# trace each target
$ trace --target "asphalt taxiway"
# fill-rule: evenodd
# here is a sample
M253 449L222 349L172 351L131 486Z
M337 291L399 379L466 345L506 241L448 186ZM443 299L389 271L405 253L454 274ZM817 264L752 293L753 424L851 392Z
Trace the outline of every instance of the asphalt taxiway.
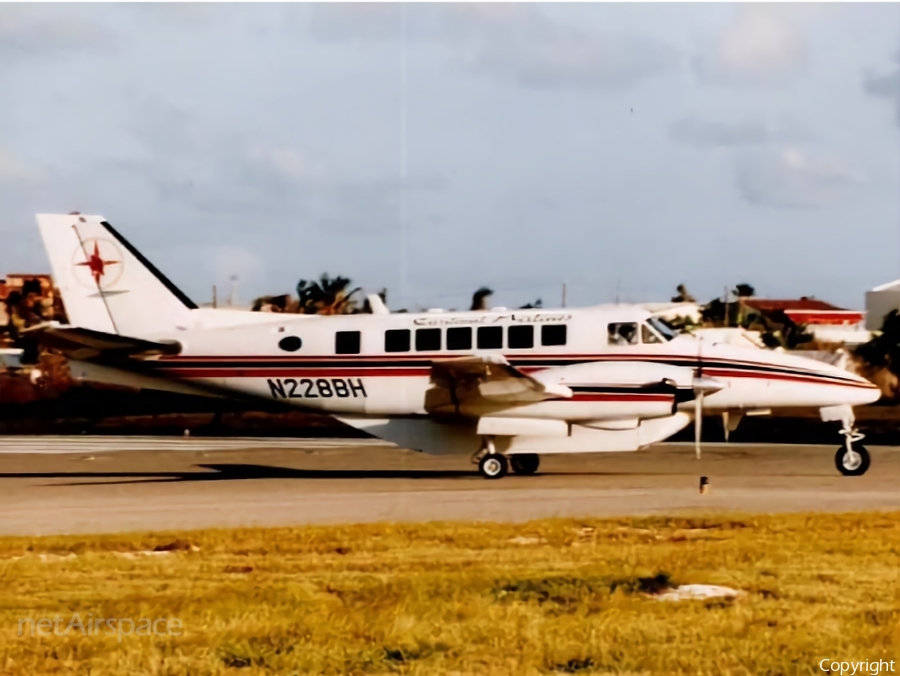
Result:
M900 510L900 448L871 446L872 468L862 477L840 477L833 464L836 446L706 444L702 460L696 460L690 444L663 444L637 453L545 456L539 474L532 477L509 476L495 482L482 479L466 458L426 456L373 443L333 440L158 438L0 437L0 535L85 533L251 526L278 526L385 521L470 520L516 521L555 516L577 517L735 511L749 513L804 511ZM699 476L709 476L710 491L699 494Z

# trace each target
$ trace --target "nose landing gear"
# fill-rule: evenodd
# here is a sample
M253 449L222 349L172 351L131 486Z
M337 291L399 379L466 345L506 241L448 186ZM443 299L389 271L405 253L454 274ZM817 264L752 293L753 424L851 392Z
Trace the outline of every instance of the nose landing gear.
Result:
M845 439L844 445L838 448L835 455L835 464L838 471L845 476L861 476L868 470L871 462L869 452L860 444L853 445L865 437L855 426L855 417L852 407L848 405L840 405L820 408L821 419L826 422L835 421L840 421L842 426L839 432Z
M871 460L868 450L861 444L853 445L865 437L854 427L852 421L848 424L846 423L840 433L845 436L845 445L838 448L835 457L835 466L843 476L862 476L869 468Z

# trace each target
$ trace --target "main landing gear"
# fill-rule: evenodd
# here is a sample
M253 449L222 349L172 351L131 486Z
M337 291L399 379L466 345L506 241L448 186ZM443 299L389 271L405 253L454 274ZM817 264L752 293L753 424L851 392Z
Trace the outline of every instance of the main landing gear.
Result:
M536 473L539 466L539 456L536 454L516 454L511 456L510 460L513 471L518 475L532 475Z
M535 454L513 454L508 458L504 455L496 451L495 445L492 437L485 437L480 448L473 457L473 462L477 462L480 475L487 479L498 479L507 475L511 466L516 475L532 475L537 472L539 465L539 456Z
M501 478L507 474L509 465L506 457L500 454L485 454L479 462L479 472L485 479L497 479Z
M835 465L839 472L845 476L861 476L869 469L871 461L869 453L862 444L853 445L865 437L855 428L853 419L845 419L840 433L845 437L845 444L837 449L835 456Z
M509 468L509 464L507 459L504 455L497 453L493 439L493 437L483 437L481 446L471 460L478 463L479 472L481 476L487 479L498 479L504 477L508 472Z

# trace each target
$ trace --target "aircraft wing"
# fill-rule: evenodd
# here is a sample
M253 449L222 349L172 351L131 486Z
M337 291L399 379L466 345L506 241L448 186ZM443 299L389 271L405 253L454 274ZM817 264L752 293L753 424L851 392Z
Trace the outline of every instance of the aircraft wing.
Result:
M447 392L457 411L460 405L471 404L475 402L505 404L526 404L550 399L571 398L573 394L571 389L563 385L543 383L514 368L500 355L491 354L436 361L432 363L431 380L437 390ZM436 403L440 398L431 397Z
M41 344L58 350L71 359L86 360L102 357L129 357L141 359L166 354L178 354L182 346L176 342L156 342L127 337L84 328L65 326L52 322L26 329L23 333Z

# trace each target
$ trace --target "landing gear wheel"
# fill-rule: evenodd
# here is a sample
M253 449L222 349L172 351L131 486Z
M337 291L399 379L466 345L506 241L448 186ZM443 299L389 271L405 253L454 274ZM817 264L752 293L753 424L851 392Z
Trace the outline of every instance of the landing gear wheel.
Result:
M515 474L520 475L531 475L535 474L539 466L539 456L536 454L513 454L510 459L511 466Z
M479 464L479 472L485 479L499 479L506 475L509 467L508 462L505 456L498 454L487 454L480 459Z
M835 463L839 472L845 476L861 476L868 470L871 462L869 453L865 447L857 443L853 448L853 454L848 453L847 448L843 446L838 448L835 457Z

